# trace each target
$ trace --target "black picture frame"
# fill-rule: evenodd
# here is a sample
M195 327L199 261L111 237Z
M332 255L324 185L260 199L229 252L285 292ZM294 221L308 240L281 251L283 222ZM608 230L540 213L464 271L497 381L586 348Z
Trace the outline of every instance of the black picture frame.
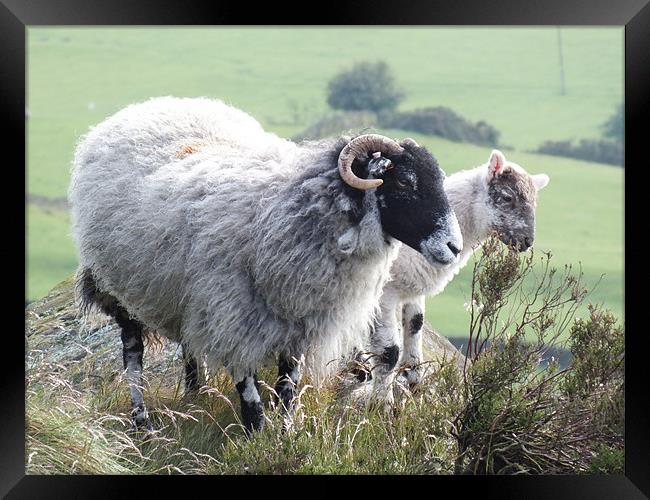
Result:
M348 487L364 478L364 494L385 493L388 482L409 481L421 483L427 493L438 494L443 483L459 492L499 498L572 498L647 498L650 494L650 391L645 380L646 354L643 344L643 287L644 269L642 257L646 194L645 172L648 161L642 157L645 123L650 105L650 0L500 0L412 1L408 2L360 1L349 5L270 3L221 2L132 0L128 2L79 0L0 0L0 100L4 129L5 153L15 153L17 160L5 163L5 228L11 235L25 229L25 212L12 196L20 197L18 185L25 187L25 177L15 165L25 164L25 141L26 27L45 25L217 25L228 24L285 25L289 24L318 25L342 24L369 25L594 25L625 26L625 262L632 266L641 266L639 272L625 273L626 371L626 398L625 475L597 476L479 477L461 476L360 478L333 476L316 478L320 481L334 481ZM18 353L22 348L17 333L24 296L24 277L6 288L3 355L0 400L0 495L10 498L73 498L129 496L136 493L134 485L146 486L147 490L162 488L169 494L194 492L199 481L230 483L238 489L259 486L274 488L267 483L272 479L313 487L314 478L209 477L173 480L169 477L83 476L25 476L25 366ZM3 246L7 269L16 267L11 264L25 258L25 247L9 237ZM211 494L228 495L229 490L213 484ZM296 486L289 484L281 486L284 495ZM10 173L16 174L12 181L6 179Z

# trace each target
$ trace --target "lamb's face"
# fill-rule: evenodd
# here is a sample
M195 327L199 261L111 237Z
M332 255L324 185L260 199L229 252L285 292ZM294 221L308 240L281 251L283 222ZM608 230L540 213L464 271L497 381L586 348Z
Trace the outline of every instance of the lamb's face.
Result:
M490 228L498 233L502 242L521 251L525 251L533 245L535 234L535 214L538 191L547 185L550 180L546 174L530 175L519 165L506 161L504 156L500 151L494 150L487 166L487 174L488 210L490 214Z
M411 141L406 141L402 144L404 151L399 154L386 156L391 161L388 169L382 168L382 162L389 163L383 158L375 158L369 162L368 169L373 176L383 180L383 184L377 188L377 199L383 228L387 233L421 253L433 266L442 267L455 262L462 248L462 238L457 219L450 206L443 187L444 174L431 154Z

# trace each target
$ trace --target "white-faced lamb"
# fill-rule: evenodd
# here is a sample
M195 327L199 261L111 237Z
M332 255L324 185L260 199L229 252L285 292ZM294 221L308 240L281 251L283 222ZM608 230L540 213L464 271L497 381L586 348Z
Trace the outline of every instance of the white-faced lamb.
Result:
M423 359L422 334L426 297L439 294L466 264L473 252L477 250L492 232L496 232L503 243L514 247L520 251L526 251L533 243L535 235L535 216L538 192L548 184L550 178L545 174L529 175L520 165L507 161L502 152L494 149L487 163L472 169L458 172L447 177L444 182L445 191L460 224L464 246L456 263L445 268L435 268L408 246L402 246L391 268L391 278L385 285L380 302L381 311L370 337L369 355L356 356L363 362L369 361L371 370L356 370L358 378L362 381L372 377L371 399L388 403L392 401L392 384L398 371L406 377L401 381L412 387L419 382L421 375L420 367ZM399 344L403 347L398 366ZM393 351L393 355L387 358L384 353Z
M289 412L300 375L296 362L310 349L327 362L327 354L358 342L359 331L367 335L373 321L381 291L402 241L435 267L454 263L462 249L460 229L443 189L444 174L431 154L408 138L400 143L375 133L296 144L264 131L255 118L218 100L165 97L129 106L91 129L77 147L69 196L79 257L78 288L85 309L97 307L114 318L121 328L124 367L132 396L134 424L150 426L142 390L143 333L152 330L181 343L187 364L186 389L196 384L196 361L201 356L211 370L224 366L233 377L241 400L242 422L249 432L263 427L264 417L256 370L268 355L280 356L276 389L285 410Z

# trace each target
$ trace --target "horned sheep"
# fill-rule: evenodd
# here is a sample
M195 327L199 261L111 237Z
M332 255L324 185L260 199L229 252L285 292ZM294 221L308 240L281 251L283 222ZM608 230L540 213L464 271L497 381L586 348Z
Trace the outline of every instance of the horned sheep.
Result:
M196 359L202 357L212 370L224 366L234 378L241 401L242 422L249 432L263 427L264 417L256 369L270 355L279 355L277 391L284 406L289 411L299 377L298 360L308 351L322 356L358 342L358 334L371 328L381 291L402 242L420 252L432 266L450 265L462 249L460 229L443 190L443 172L430 152L407 139L399 143L376 133L297 144L266 132L253 117L216 99L164 97L129 106L92 128L76 148L70 191L74 236L79 250L78 291L86 308L98 307L115 319L121 328L124 364L132 398L134 423L150 427L142 391L143 333L150 329L181 343L187 363L187 387L196 384Z

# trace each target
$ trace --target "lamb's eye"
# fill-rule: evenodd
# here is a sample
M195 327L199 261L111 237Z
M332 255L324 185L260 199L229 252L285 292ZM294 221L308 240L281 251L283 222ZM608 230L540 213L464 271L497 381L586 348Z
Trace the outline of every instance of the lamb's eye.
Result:
M513 199L512 196L505 194L504 194L500 196L502 202L508 203L512 202Z

